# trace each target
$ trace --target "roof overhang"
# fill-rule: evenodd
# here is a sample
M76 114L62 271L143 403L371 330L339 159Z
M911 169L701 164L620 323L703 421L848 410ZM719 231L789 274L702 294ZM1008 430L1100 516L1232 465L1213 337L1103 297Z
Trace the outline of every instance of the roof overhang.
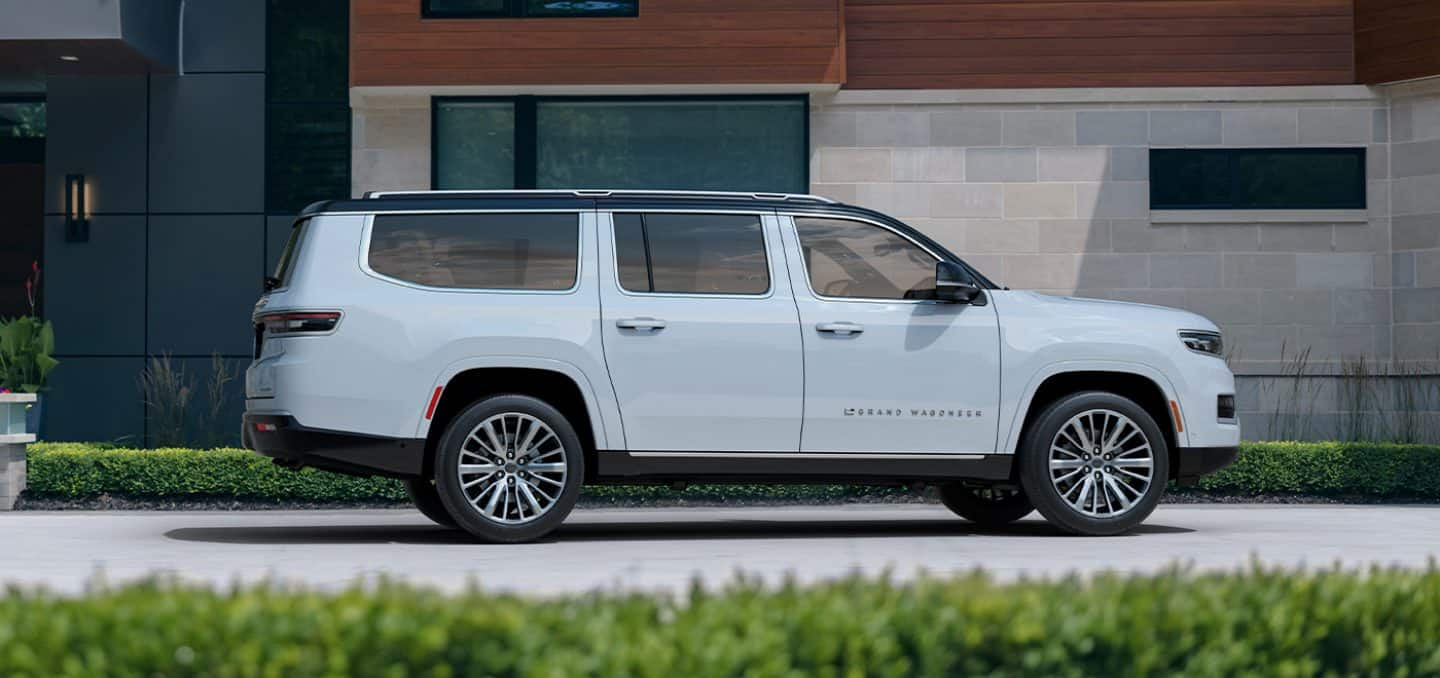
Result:
M0 80L19 81L39 81L51 75L108 74L137 74L174 71L178 63L179 43L180 0L0 0L0 13L5 19L0 25Z

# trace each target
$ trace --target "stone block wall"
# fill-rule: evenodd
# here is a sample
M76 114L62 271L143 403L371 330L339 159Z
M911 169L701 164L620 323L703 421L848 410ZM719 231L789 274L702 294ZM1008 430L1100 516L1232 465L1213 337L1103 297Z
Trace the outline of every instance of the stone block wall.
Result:
M1390 153L1392 220L1392 278L1394 289L1394 338L1396 358L1406 361L1416 361L1440 367L1440 79L1428 82L1394 87L1390 117L1391 139Z

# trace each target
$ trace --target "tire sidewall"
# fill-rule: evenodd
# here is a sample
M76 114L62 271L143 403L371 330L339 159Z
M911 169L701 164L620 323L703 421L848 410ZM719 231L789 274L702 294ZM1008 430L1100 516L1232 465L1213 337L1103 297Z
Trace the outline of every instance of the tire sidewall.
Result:
M584 475L583 450L578 436L569 422L556 408L534 397L508 394L487 397L471 405L451 420L440 440L435 452L434 475L436 489L446 510L460 528L481 539L497 542L517 542L533 540L555 529L570 513L578 499ZM534 416L552 429L564 447L567 465L566 483L554 505L541 518L518 525L498 523L485 517L469 502L460 486L456 471L463 443L469 432L492 415L514 412Z
M1170 450L1161 429L1147 411L1129 399L1111 393L1091 391L1069 395L1048 406L1024 435L1021 452L1021 482L1027 496L1048 521L1067 532L1096 536L1121 534L1139 525L1155 510L1169 482ZM1120 516L1105 518L1088 516L1076 510L1061 496L1051 481L1049 465L1049 445L1061 427L1075 415L1090 409L1109 409L1124 415L1133 421L1147 438L1154 458L1154 475L1146 494L1137 501L1138 505Z

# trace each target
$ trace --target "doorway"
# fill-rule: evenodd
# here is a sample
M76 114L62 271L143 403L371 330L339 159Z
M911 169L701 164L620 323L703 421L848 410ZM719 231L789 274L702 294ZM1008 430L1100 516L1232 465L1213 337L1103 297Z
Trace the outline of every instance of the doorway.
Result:
M38 96L0 97L0 319L32 313L41 314L39 290L27 291L25 283L32 275L32 266L42 260L44 235L44 165L46 132L44 99Z

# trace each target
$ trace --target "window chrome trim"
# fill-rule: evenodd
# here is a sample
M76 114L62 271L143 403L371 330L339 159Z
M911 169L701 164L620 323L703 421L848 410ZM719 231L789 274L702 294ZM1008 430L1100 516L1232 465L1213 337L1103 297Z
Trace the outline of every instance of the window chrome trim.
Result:
M362 230L358 262L360 269L365 274L385 282L422 291L453 293L543 295L571 295L577 293L581 285L586 254L583 217L587 213L593 214L593 210L559 209L501 209L497 210L425 210L394 212L385 212L384 216L414 214L527 214L538 213L571 214L575 215L575 228L577 241L575 275L570 288L555 290L504 288L473 288L432 286L405 280L376 271L369 264L370 247L376 213L354 213L366 215L366 220Z
M857 297L839 297L823 295L815 290L808 269L808 262L804 261L803 246L794 219L798 217L851 221L872 225L885 229L915 246L931 256L938 262L947 260L906 234L889 225L873 220L851 215L833 215L809 213L779 212L780 217L789 219L789 228L794 235L801 259L801 269L807 290L816 300L852 303L857 302L887 304L910 304L949 305L948 303L929 299L892 299Z
M715 209L687 209L647 211L643 210L598 210L596 214L608 218L612 255L612 270L616 291L625 296L639 298L737 299L754 300L771 299L775 294L775 281L776 273L770 253L771 242L765 231L764 217L774 212L766 210L756 210L752 209L733 210ZM619 278L618 246L616 242L614 215L618 214L727 214L756 215L759 222L764 249L762 253L766 258L767 288L765 292L752 294L740 293L692 293L670 292L637 292L626 289Z

